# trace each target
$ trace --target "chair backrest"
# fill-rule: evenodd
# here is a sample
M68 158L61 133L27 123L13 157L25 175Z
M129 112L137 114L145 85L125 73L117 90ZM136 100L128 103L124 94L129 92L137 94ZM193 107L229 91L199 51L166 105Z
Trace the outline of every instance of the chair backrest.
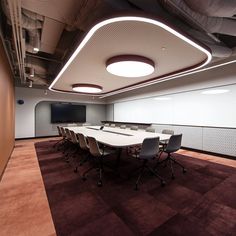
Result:
M145 131L148 132L156 133L155 132L155 128L149 127L147 127Z
M63 137L63 138L67 138L65 130L65 128L61 127L61 133Z
M109 127L109 123L105 123L104 125L105 127Z
M178 151L181 148L182 134L177 134L179 135L172 135L169 140L165 150L165 152L170 153Z
M75 132L71 130L69 130L70 134L71 140L74 144L79 144L79 141Z
M61 129L60 125L59 127L58 125L57 128L59 136L62 136Z
M174 131L169 129L163 129L162 132L162 134L165 134L174 135Z
M139 156L140 159L152 159L157 156L157 155L159 151L159 137L155 137L153 138L145 138L142 144L141 149Z
M72 141L71 134L70 135L70 130L67 128L65 128L65 130L66 138L71 141Z
M89 150L92 155L96 157L98 157L102 155L102 154L99 147L97 142L95 138L93 137L89 137L88 135L87 139L88 139Z
M116 125L114 124L110 124L110 127L116 127Z
M130 129L133 130L138 130L138 126L131 126Z
M121 125L120 128L122 129L126 129L126 125Z
M77 136L79 140L79 144L81 149L85 150L89 150L89 147L87 143L86 139L84 135L80 133L77 133Z

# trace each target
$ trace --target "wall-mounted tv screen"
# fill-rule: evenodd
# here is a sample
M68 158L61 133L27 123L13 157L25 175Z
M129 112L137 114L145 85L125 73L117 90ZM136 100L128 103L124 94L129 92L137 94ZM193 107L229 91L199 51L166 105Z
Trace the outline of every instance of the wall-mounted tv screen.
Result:
M81 123L86 122L86 106L84 105L69 104L61 103L52 103L51 106L51 123L74 123L72 122Z

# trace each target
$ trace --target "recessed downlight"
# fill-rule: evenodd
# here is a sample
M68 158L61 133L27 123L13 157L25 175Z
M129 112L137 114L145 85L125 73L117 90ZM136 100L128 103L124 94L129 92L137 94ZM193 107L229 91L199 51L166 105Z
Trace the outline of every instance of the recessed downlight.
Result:
M208 90L201 92L202 94L211 95L217 94L221 94L229 92L229 90L225 89L212 89Z
M120 55L111 58L107 60L106 64L106 68L108 72L114 75L125 77L140 77L149 75L153 73L154 71L155 66L153 61L145 57L136 55Z
M102 92L102 87L97 85L92 84L88 84L80 83L81 84L76 84L72 85L72 87L73 91L83 93L98 93Z

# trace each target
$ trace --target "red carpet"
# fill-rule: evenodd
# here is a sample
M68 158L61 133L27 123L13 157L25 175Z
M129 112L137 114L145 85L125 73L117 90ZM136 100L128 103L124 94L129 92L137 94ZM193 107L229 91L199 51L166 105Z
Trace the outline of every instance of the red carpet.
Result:
M177 160L184 164L188 172L184 175L179 167L175 167L176 180L171 180L169 168L160 168L159 174L164 177L167 183L166 187L161 187L159 181L148 173L143 177L139 191L134 191L134 185L137 175L127 180L126 176L137 166L142 164L136 160L122 156L120 171L121 177L108 170L104 174L103 187L99 188L96 184L97 172L91 171L86 182L82 181L80 175L90 164L85 164L80 168L78 173L74 173L71 166L62 159L62 153L53 149L53 142L40 142L35 145L38 158L56 230L58 236L79 235L96 236L103 235L116 236L143 235L164 236L179 235L210 235L214 236L235 235L236 229L236 173L234 168L208 162L181 155L175 155ZM110 157L111 163L114 158Z

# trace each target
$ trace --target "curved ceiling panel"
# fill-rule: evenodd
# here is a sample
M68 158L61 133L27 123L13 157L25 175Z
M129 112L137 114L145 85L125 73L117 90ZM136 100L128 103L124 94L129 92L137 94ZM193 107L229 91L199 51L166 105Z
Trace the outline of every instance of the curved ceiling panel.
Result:
M131 16L119 17L108 19L97 24L88 32L76 50L49 87L53 91L74 93L72 89L73 84L83 83L102 86L103 90L99 95L106 95L118 93L126 88L131 89L138 85L144 85L150 83L150 81L155 82L181 74L206 65L211 59L211 53L205 48L183 35L179 33L162 22L150 18ZM154 62L155 66L154 72L150 75L146 76L131 78L123 77L110 74L106 69L106 63L108 59L121 55L136 55L148 58Z

